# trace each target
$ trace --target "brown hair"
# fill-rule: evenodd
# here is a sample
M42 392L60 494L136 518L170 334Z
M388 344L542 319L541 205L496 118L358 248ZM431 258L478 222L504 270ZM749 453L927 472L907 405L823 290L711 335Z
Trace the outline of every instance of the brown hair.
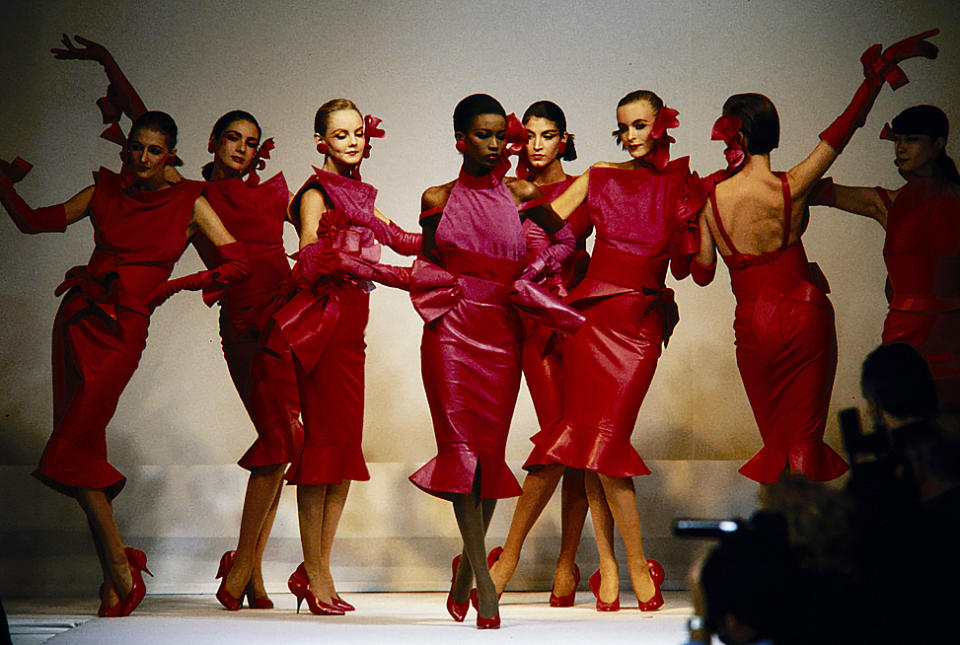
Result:
M739 118L741 122L740 132L744 138L746 151L751 155L768 153L779 146L780 125L777 111L771 100L762 94L754 93L743 93L730 96L723 105L723 114Z
M653 108L656 115L658 115L664 104L663 100L654 92L649 90L635 90L622 97L617 104L617 108L639 101L646 101ZM625 147L620 139L620 133L618 129L612 131L612 135L622 148Z
M338 98L327 101L319 107L315 115L314 128L315 133L323 135L326 133L328 119L329 115L335 112L343 110L352 110L362 115L358 107L351 100L344 98Z

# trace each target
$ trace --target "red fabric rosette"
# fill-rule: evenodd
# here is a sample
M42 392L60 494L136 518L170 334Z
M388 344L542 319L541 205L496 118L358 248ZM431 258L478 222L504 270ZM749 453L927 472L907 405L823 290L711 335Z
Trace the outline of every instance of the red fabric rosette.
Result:
M732 172L739 169L745 163L745 153L738 137L742 123L739 117L724 114L716 120L711 131L711 140L722 140L727 146L723 152L728 164L727 170Z
M266 165L265 160L270 159L270 152L276 148L274 138L270 137L261 143L256 154L251 162L246 180L247 185L252 187L258 185L260 181L257 171L265 169Z
M654 141L652 151L648 157L648 161L658 170L663 171L669 161L669 144L675 143L675 139L667 133L667 129L679 127L678 111L664 105L660 110L651 128L651 135Z

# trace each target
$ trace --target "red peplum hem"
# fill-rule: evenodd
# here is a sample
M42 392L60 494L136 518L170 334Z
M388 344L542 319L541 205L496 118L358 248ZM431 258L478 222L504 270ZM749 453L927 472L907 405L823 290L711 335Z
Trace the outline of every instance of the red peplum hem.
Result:
M800 474L813 481L829 481L837 478L848 470L848 466L842 457L827 444L820 442L794 444L785 450L765 445L759 452L738 470L741 474L760 483L774 483L779 480L783 473L788 467L791 472Z
M73 442L53 436L46 446L39 465L33 474L37 479L58 492L72 497L76 495L76 488L103 489L110 500L116 496L126 484L126 477L101 456L92 452Z
M303 450L303 429L299 421L293 420L288 428L275 427L264 430L260 430L257 438L237 463L248 471L258 467L279 465L294 462Z
M452 494L470 494L476 475L480 471L480 497L487 499L500 499L520 496L522 490L516 478L501 456L489 455L481 455L465 449L440 453L428 462L409 477L410 481L425 492L442 499L450 500Z
M562 420L556 424L539 432L530 439L536 445L522 468L529 470L537 466L559 463L571 468L591 470L612 477L631 477L651 474L650 470L630 442L628 437L620 437L612 434L599 432L594 428L582 428L569 421Z
M347 450L341 445L305 446L298 459L293 463L285 476L290 485L316 485L339 484L345 480L360 481L368 481L370 477L361 450Z

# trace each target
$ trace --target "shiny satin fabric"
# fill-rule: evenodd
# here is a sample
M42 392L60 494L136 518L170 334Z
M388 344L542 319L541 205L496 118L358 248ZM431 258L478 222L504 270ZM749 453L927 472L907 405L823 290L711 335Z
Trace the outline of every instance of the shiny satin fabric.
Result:
M361 481L370 479L362 451L365 363L365 330L369 314L369 293L373 285L343 276L309 276L295 267L294 275L298 282L297 294L275 314L278 330L293 351L304 430L303 449L285 476L290 484L338 484L345 480ZM338 212L351 219L358 209L372 211L377 190L359 181L316 169L297 194L291 207L291 214L299 227L299 203L304 191L319 189ZM380 248L369 228L340 222L332 215L321 219L317 245L319 249L337 250L371 261L379 260Z
M239 460L239 466L249 469L292 462L302 450L303 430L299 420L300 402L291 350L281 338L275 338L269 350L264 347L273 326L273 316L285 302L291 289L290 270L282 239L288 199L287 185L282 174L277 174L268 181L253 185L238 178L206 183L207 198L231 234L245 245L251 272L250 278L229 287L222 300L219 320L223 352L233 382L257 433L257 438ZM193 241L208 268L216 266L215 249L204 237Z
M882 336L882 343L905 342L916 348L929 363L943 403L955 408L960 407L960 187L939 178L912 178L899 193L889 209L884 254L892 294Z
M105 432L122 392L137 367L146 342L150 316L144 302L155 287L167 279L185 247L185 238L194 203L203 190L199 182L188 182L154 193L124 194L119 175L102 168L96 175L96 186L90 209L96 244L88 266L71 268L57 293L66 292L54 321L53 348L54 428L34 475L47 485L64 494L73 495L77 487L104 489L110 498L121 492L126 478L108 462Z

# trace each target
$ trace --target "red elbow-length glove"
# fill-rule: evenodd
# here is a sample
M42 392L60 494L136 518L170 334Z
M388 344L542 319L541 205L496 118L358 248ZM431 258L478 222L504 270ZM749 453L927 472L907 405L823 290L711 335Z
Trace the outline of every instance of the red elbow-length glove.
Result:
M221 298L229 285L242 281L250 276L250 270L244 245L240 241L217 247L222 262L214 268L166 281L155 288L149 299L148 305L152 311L177 292L184 290L202 290L204 303L211 306Z
M527 266L521 274L520 279L533 280L545 274L551 274L559 271L561 264L576 249L576 242L569 223L565 222L562 227L549 236L551 240L550 246L543 248Z
M888 82L894 91L908 82L906 75L897 65L904 60L921 56L932 59L938 55L938 48L925 39L940 32L938 28L905 39L893 44L881 52L881 44L875 44L868 48L861 57L865 77L847 108L827 129L820 133L820 139L826 142L838 153L842 151L856 129L862 126L884 83Z
M21 177L27 172L21 169L25 166L28 171L30 165L18 158L11 165L4 162L0 174L0 202L3 206L19 230L24 233L33 234L44 232L63 232L66 228L66 210L62 204L34 209L29 206L16 191L8 173Z

